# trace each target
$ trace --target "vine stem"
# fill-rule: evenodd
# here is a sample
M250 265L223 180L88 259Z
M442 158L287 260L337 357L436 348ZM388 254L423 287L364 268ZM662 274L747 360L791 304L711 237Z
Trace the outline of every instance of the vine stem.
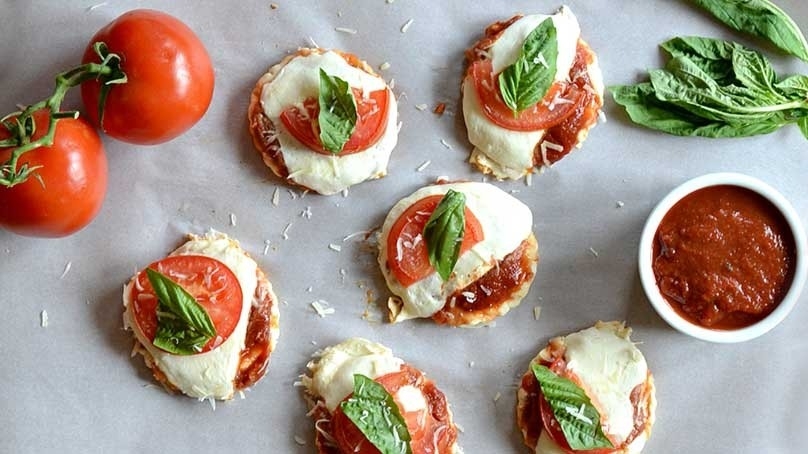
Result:
M0 142L0 147L14 147L8 160L0 166L0 185L10 188L25 181L40 166L30 167L26 164L19 166L19 159L25 153L38 148L53 146L57 122L61 119L68 118L76 119L79 115L79 111L61 111L61 104L69 89L91 79L102 80L108 90L109 84L126 83L126 75L120 70L120 56L108 52L104 42L94 43L94 49L101 59L101 63L87 63L58 74L55 79L55 89L50 97L5 116L0 120L0 124L5 127L11 137ZM36 140L32 140L36 130L36 123L33 116L36 112L43 109L48 109L48 128L46 134ZM98 108L103 112L103 104Z

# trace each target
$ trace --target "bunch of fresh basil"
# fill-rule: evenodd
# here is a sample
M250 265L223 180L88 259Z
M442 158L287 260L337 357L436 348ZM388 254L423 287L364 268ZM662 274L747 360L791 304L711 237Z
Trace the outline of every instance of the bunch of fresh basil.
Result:
M649 128L680 136L726 137L741 137L770 133L790 123L796 123L808 139L808 76L799 75L778 79L769 61L760 53L734 42L700 37L678 37L660 45L671 57L664 69L650 70L650 81L634 85L610 87L615 101L625 107L632 121ZM725 17L743 13L743 19L735 18L736 24L753 22L751 4L769 4L765 1L735 0L712 1L696 0L699 4L744 4L746 9L736 8L723 10ZM772 21L771 9L767 9L761 20Z

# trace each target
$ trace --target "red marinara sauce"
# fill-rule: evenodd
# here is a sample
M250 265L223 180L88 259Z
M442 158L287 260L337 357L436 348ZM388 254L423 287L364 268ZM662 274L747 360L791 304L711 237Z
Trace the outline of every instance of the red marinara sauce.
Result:
M780 211L768 200L752 190L733 185L718 185L697 190L676 203L664 217L656 233L653 254L653 270L657 284L663 296L674 309L687 320L707 328L729 330L751 325L767 316L782 300L793 278L796 257L793 234Z

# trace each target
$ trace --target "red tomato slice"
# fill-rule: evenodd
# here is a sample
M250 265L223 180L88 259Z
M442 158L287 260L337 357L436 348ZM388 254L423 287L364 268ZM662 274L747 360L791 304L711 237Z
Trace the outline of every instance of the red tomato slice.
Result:
M357 107L357 123L353 134L338 155L347 155L362 151L368 148L379 140L385 132L389 101L389 94L387 89L371 92L367 98L360 89L352 88ZM283 111L280 117L285 127L294 137L313 151L327 155L334 154L324 149L319 138L320 132L317 120L319 113L319 104L317 99L309 98L304 101L303 106L305 112L301 112L297 106L293 106Z
M415 202L394 223L387 238L388 264L391 271L398 281L406 287L430 275L434 270L429 261L427 247L422 235L425 225L442 198L442 195L432 195ZM465 211L465 231L460 251L461 255L484 238L482 227L472 212L466 206Z
M153 263L147 267L166 275L185 289L206 309L214 325L217 335L204 346L200 353L212 350L217 347L231 335L240 318L243 300L242 289L236 276L226 265L215 259L206 256L188 255L169 256ZM157 311L158 300L144 270L137 274L135 285L132 286L131 297L134 318L142 334L152 342L157 330Z
M546 129L559 123L569 116L573 114L583 91L573 84L561 83L554 83L542 100L535 105L522 111L515 115L502 99L499 89L498 75L493 74L493 68L490 60L476 60L469 69L477 94L486 117L497 125L507 129L518 131L534 131ZM556 97L565 99L570 102L552 102Z
M568 443L561 427L554 415L552 408L539 389L540 411L544 428L553 441L567 454L611 454L617 452L617 448L600 448L589 450L573 450ZM578 381L573 374L566 369L566 364L562 358L555 361L552 365L548 366L553 372L576 382Z
M392 373L379 377L375 381L382 385L395 399L397 391L403 387L409 385L416 387L423 393L427 404L425 409L403 413L403 408L400 402L396 401L401 410L412 439L411 446L413 453L447 453L456 438L456 432L448 427L448 409L445 397L435 386L433 382L426 379L420 371L405 365L401 371ZM332 418L333 435L342 452L361 454L379 454L379 450L368 441L361 432L338 406Z

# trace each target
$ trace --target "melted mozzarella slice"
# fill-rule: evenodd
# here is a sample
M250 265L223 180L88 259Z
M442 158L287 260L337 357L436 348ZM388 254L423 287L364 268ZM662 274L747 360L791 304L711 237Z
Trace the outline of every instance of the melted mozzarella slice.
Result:
M275 126L284 162L289 172L288 179L326 195L337 193L350 186L369 179L385 176L390 155L397 142L398 132L397 104L395 96L382 79L348 64L340 54L332 51L319 52L314 51L307 55L296 56L273 67L268 71L271 76L263 86L261 100L264 112ZM385 132L379 140L364 151L344 156L326 155L313 152L289 133L280 119L281 112L295 105L303 111L302 104L305 99L318 97L320 67L329 74L343 79L352 87L362 89L364 93L380 90L388 90L388 112Z
M529 208L518 200L495 186L485 183L465 182L459 183L434 185L423 188L398 202L391 210L386 219L381 233L379 263L390 290L402 300L403 306L394 322L420 317L429 317L442 308L451 294L479 279L507 255L514 251L532 232L532 214ZM387 265L388 257L396 257L397 251L387 251L387 238L394 223L414 203L428 196L445 194L450 188L465 195L467 208L476 216L482 228L484 239L460 256L449 280L445 283L436 272L407 287L403 286L390 271Z
M568 368L576 374L584 385L588 395L593 396L599 404L599 409L604 417L602 423L606 432L616 438L615 442L622 443L634 429L634 407L630 398L633 389L647 380L648 369L644 356L629 339L627 330L623 330L619 324L611 323L602 323L566 337L566 351L564 355Z
M202 236L192 236L190 240L170 255L204 255L218 260L230 268L237 278L243 293L242 309L238 323L228 339L216 348L207 352L193 355L174 355L155 347L139 330L131 312L131 296L134 279L125 286L123 295L125 308L124 319L125 325L133 330L139 342L149 353L157 366L165 375L169 382L185 394L197 398L230 399L234 393L234 380L237 374L240 361L240 354L244 347L250 311L257 284L257 263L248 257L237 241L220 232L211 232Z
M328 410L333 413L339 403L353 392L355 374L361 374L374 379L386 374L399 371L403 361L393 355L391 350L384 346L361 338L351 338L341 343L330 347L322 351L318 359L310 363L308 367L312 374L311 378L308 382L309 391L312 395L322 397Z
M470 142L475 146L469 159L472 163L491 170L496 177L514 179L522 177L534 167L534 151L545 135L546 130L528 131L513 131L494 124L486 115L475 88L473 79L468 73L463 82L463 112ZM494 74L498 73L518 59L525 39L539 24L548 18L552 19L557 31L558 49L556 81L564 81L569 79L569 73L575 60L580 32L580 27L576 18L569 8L563 6L560 11L554 15L528 15L518 20L505 30L488 50L492 63ZM588 73L593 89L602 99L603 85L601 72L596 59L588 67ZM585 140L588 130L579 131L578 139L579 143Z

